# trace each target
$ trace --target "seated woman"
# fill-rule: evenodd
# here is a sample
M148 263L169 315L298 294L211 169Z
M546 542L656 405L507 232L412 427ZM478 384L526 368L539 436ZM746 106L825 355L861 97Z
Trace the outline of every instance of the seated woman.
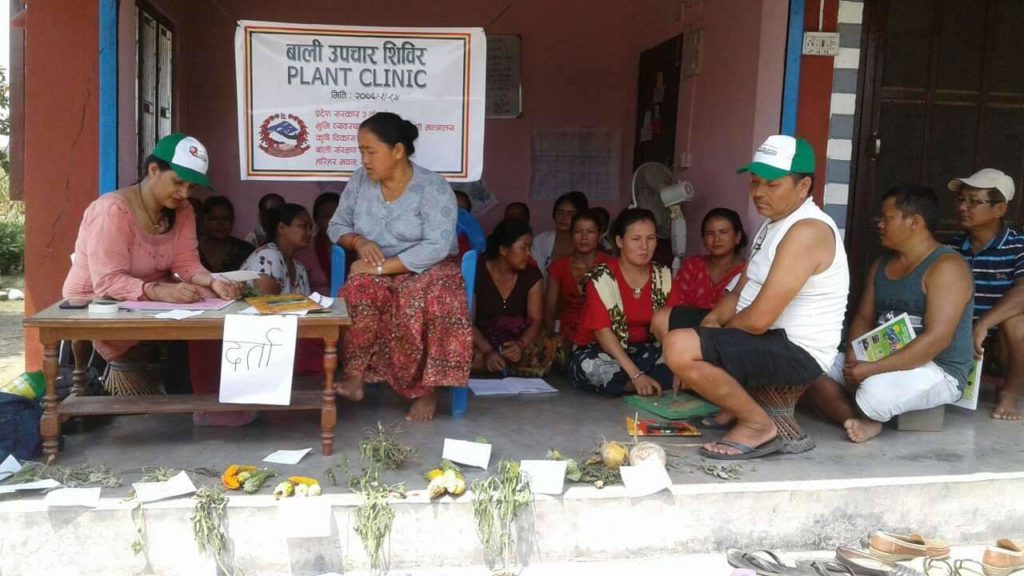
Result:
M466 293L460 270L453 256L457 253L456 232L456 198L443 177L411 162L419 129L415 125L393 113L379 112L362 122L357 137L363 165L354 171L328 229L331 240L359 255L340 294L346 299L353 325L344 335L343 352L344 380L335 385L338 394L351 400L362 400L364 382L386 382L402 397L414 400L406 420L430 421L436 409L438 387L467 386L472 355L472 332L468 315Z
M597 265L608 264L614 259L599 249L600 234L599 217L594 209L579 213L573 220L571 227L573 242L573 251L570 255L554 260L548 268L548 280L545 293L544 326L547 332L551 334L557 332L568 345L577 340L583 318L584 286L582 282L584 275Z
M537 377L546 375L554 358L555 342L542 334L543 312L543 291L540 271L530 263L531 230L527 224L519 220L508 219L500 222L487 240L487 250L478 267L475 290L475 306L473 370L479 372L508 372L518 375Z
M239 284L216 279L202 266L197 249L196 224L192 207L186 200L193 184L210 185L207 177L208 159L205 147L194 138L177 133L162 138L145 162L145 173L140 182L104 195L91 203L84 213L75 247L75 257L62 289L63 297L78 300L109 298L120 300L148 300L179 303L195 302L206 296L230 299L240 297ZM105 386L111 394L155 393L158 388L143 370L154 358L154 348L134 341L94 341L94 347L111 365Z
M620 255L617 260L597 266L585 275L586 295L582 328L577 334L569 364L569 374L575 388L594 391L610 396L633 392L642 395L656 395L673 384L671 372L660 361L661 347L651 336L649 326L652 317L671 297L672 281L670 270L652 261L657 240L655 217L649 210L629 207L620 214L613 226L613 236Z
M332 271L331 252L333 244L327 235L327 229L330 219L336 211L340 195L336 192L323 192L314 201L312 213L314 229L313 239L310 245L297 251L294 257L305 266L309 279L311 289L315 292L325 295L329 295ZM346 254L346 271L352 260L351 255Z
M271 295L282 294L311 294L310 282L306 268L294 255L297 251L308 247L312 240L312 220L304 207L297 204L285 204L271 210L268 214L267 221L268 225L266 243L251 254L242 265L243 270L259 273L261 278L251 281L254 288L258 293Z
M233 204L226 196L211 196L202 203L203 234L199 242L199 251L201 262L206 269L214 273L233 271L238 269L254 249L252 245L232 235L235 218Z
M582 192L574 191L558 197L555 202L551 213L555 224L555 230L539 234L535 237L531 252L534 261L539 267L546 280L547 267L555 260L570 254L573 249L571 226L573 218L589 208L588 199Z
M652 323L655 334L660 340L668 330L699 326L701 320L722 298L730 286L746 268L746 260L740 255L747 242L741 219L735 211L725 208L715 208L707 213L702 222L702 238L707 255L690 256L684 260L675 278L672 295L669 302L663 310L654 316Z

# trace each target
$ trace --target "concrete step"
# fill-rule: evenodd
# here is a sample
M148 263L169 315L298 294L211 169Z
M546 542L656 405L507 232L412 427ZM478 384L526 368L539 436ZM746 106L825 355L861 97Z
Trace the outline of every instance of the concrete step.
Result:
M533 507L519 520L519 561L534 566L712 555L718 558L728 547L797 550L830 550L840 545L862 546L871 531L919 532L957 545L982 545L1003 537L1024 537L1024 497L1024 473L988 473L971 475L678 485L655 496L629 499L621 487L572 487L561 497L538 496ZM0 575L61 575L156 574L162 576L214 574L212 562L199 554L194 543L190 519L193 503L187 498L145 505L147 554L135 556L129 547L136 534L130 511L132 502L105 498L98 509L46 509L38 498L0 502ZM228 524L235 566L248 575L315 575L367 570L368 562L352 524L359 497L351 494L328 494L319 498L331 507L331 536L323 538L287 539L280 522L278 503L268 495L231 497ZM458 500L431 502L420 489L392 505L397 513L389 543L392 574L439 570L443 573L472 573L485 563L476 534L469 492Z

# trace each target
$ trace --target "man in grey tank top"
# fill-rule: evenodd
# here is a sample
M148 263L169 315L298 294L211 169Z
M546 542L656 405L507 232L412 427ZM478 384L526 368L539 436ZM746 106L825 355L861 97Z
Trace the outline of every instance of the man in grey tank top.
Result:
M974 348L972 339L973 279L965 260L952 249L941 245L932 234L940 219L936 195L931 189L922 187L896 187L884 195L878 227L882 245L890 251L878 259L869 271L861 302L851 323L846 354L838 356L829 372L810 387L807 394L822 413L844 427L851 442L864 442L878 435L884 422L903 412L922 410L957 401L961 396L973 363ZM917 336L904 346L873 362L857 360L854 341L880 324L903 313L908 314ZM852 405L847 395L853 395L855 401Z

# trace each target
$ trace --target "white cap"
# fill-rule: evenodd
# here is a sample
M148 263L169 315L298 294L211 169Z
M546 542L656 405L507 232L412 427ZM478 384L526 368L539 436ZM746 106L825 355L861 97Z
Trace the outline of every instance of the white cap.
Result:
M956 192L960 191L964 185L977 189L997 189L1004 197L1008 203L1015 197L1015 187L1013 179L1002 171L991 168L985 168L966 178L955 178L948 183L949 190Z

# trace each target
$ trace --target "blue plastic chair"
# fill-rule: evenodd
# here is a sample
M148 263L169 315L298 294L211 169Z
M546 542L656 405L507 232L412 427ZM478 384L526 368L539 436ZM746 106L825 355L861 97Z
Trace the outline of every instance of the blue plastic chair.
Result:
M483 253L486 249L486 239L484 231L477 220L472 214L459 207L457 219L457 234L466 236L470 243L470 248L476 251L478 255Z
M477 264L477 250L469 250L463 255L461 265L461 273L464 281L467 297L468 309L472 310L473 305L474 289ZM346 261L345 250L335 244L332 248L331 297L337 296L345 281L345 267ZM451 388L451 414L453 418L463 417L468 412L468 388ZM483 238L481 230L479 237Z

